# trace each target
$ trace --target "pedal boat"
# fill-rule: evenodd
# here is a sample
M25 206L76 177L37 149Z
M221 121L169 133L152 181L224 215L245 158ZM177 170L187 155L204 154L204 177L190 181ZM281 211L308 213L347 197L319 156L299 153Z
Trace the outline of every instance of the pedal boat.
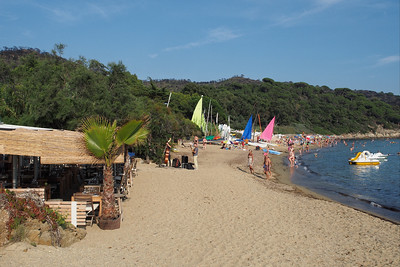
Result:
M375 158L371 158L371 153L368 151L364 151L362 152L358 152L356 156L348 161L350 165L379 165L380 163L380 161L379 160Z

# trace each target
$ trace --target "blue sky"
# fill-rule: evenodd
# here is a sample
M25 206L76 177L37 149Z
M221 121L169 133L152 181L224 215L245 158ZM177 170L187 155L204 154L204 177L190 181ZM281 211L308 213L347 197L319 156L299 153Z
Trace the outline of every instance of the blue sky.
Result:
M325 85L333 89L342 87L400 94L399 0L207 0L200 1L180 0L117 0L111 1L95 0L40 0L0 0L0 47L24 46L50 52L56 43L65 43L64 57L76 59L82 56L88 59L96 59L104 64L122 61L129 71L142 79L161 79L165 78L186 79L199 82L223 79L238 75L254 79L271 78L277 81L307 82L312 85Z

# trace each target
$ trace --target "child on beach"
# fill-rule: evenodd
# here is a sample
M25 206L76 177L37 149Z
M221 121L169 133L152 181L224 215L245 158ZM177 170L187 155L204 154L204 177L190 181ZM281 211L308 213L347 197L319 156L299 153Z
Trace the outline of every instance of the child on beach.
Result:
M264 153L264 161L263 165L265 176L266 174L266 179L270 179L271 175L272 175L271 171L272 163L267 153Z

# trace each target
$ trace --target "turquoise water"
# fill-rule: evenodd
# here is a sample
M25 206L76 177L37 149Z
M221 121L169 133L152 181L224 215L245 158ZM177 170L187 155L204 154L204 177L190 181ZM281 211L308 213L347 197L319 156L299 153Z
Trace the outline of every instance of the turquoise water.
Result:
M400 155L396 154L400 151L400 139L381 139L377 140L346 140L348 146L345 146L342 142L335 146L327 148L318 149L298 157L298 165L292 178L292 182L310 189L315 192L352 207L373 213L380 217L386 218L395 222L400 223ZM380 152L384 154L389 154L388 159L377 166L348 165L348 159L354 157L356 153L367 150L373 153ZM352 152L350 151L353 141L355 147Z

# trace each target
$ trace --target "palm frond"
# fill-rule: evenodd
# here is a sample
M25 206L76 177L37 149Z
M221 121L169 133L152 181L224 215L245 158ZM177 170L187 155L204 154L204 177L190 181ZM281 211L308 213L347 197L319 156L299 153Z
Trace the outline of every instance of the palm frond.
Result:
M137 144L141 144L145 143L145 142L147 139L149 132L150 131L146 128L142 128L137 132L136 137L136 141L133 143Z
M116 134L116 140L119 146L125 144L130 145L136 142L137 138L137 134L140 133L143 126L143 121L131 120L120 128L118 130Z
M84 120L83 123L82 128L84 135L85 144L87 149L97 158L105 159L107 161L113 156L109 154L113 149L114 135L116 127L116 123L110 124L110 122L104 118L100 117L92 117Z

